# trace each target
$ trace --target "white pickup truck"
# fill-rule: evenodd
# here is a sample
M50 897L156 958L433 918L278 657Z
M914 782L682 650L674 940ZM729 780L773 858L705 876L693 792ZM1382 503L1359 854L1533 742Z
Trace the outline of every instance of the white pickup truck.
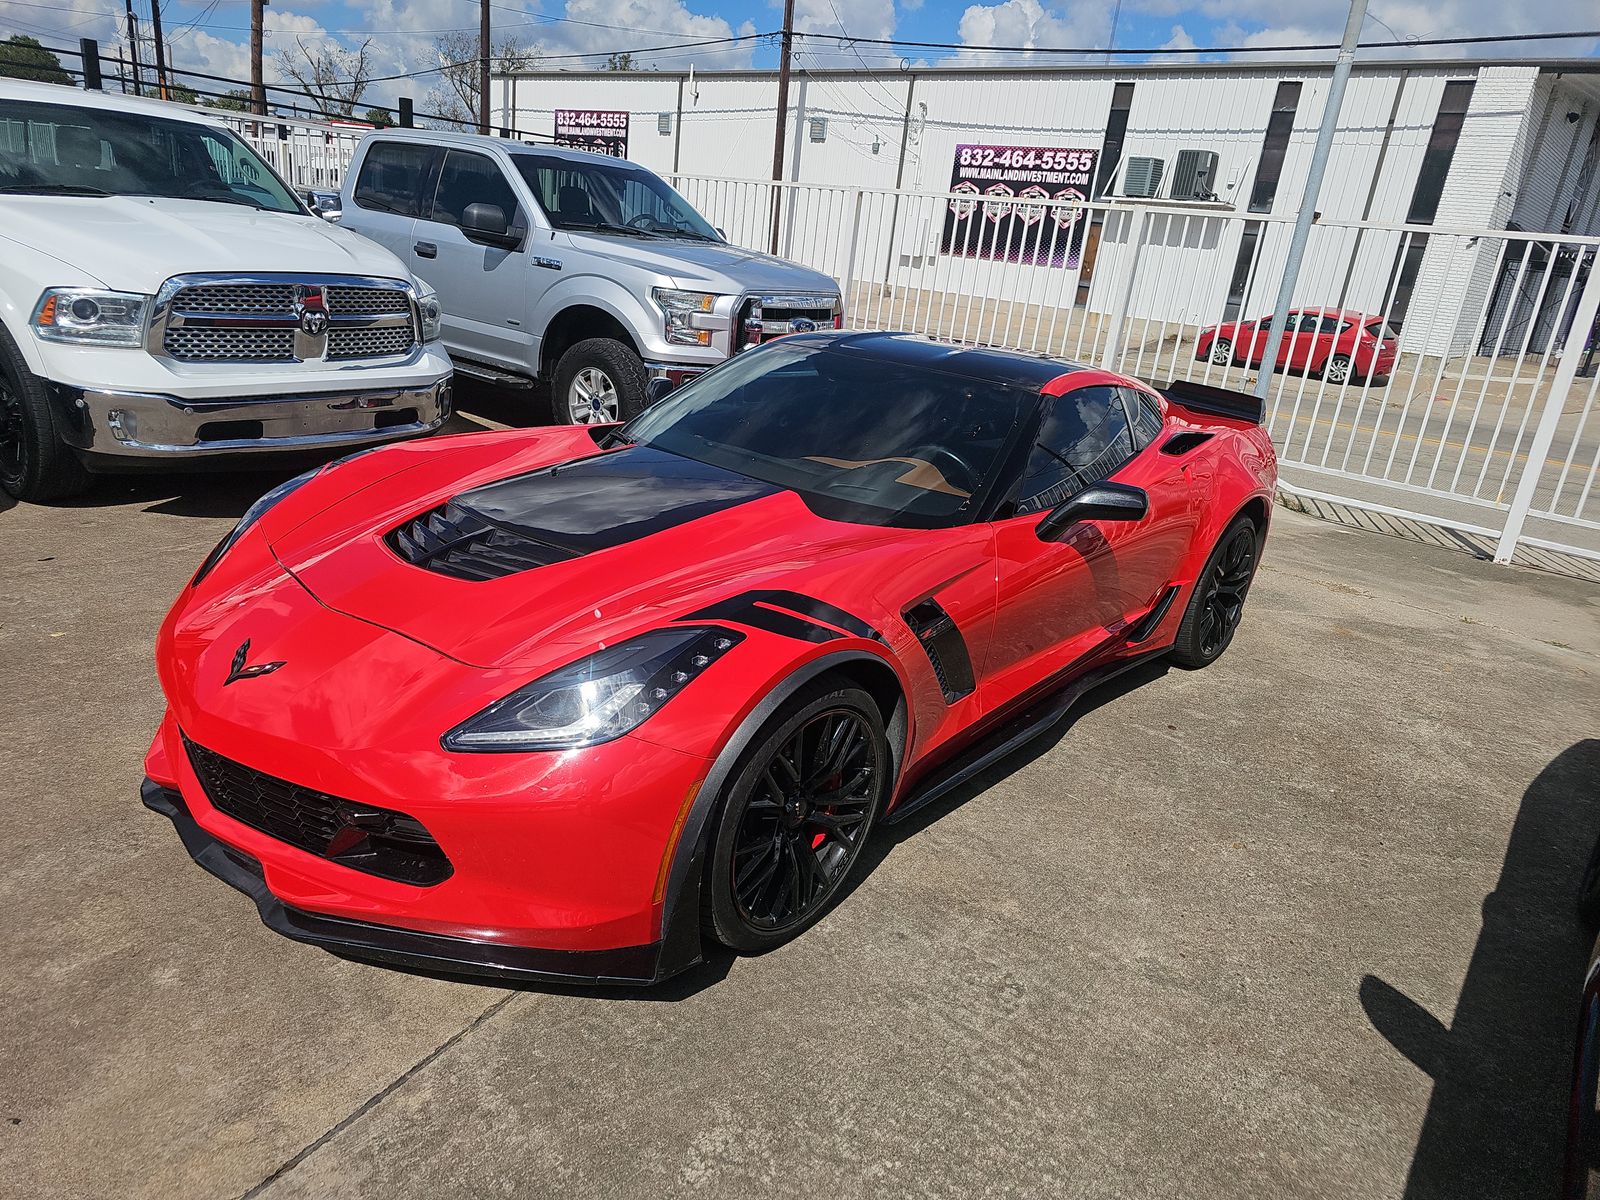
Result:
M85 486L90 471L119 471L370 444L433 431L449 416L451 365L441 345L438 299L388 250L313 214L254 151L219 120L172 105L56 86L0 81L0 489L34 502L69 495Z

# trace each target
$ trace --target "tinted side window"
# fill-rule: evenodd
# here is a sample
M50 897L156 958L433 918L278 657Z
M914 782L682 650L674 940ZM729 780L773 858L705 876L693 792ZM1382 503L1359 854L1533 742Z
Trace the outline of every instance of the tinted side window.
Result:
M413 217L420 215L423 187L431 171L434 150L426 145L392 142L377 142L370 147L363 161L353 193L355 202L359 207Z
M1155 403L1141 393L1128 389L1120 389L1132 430L1135 452L1144 449L1159 435L1163 427L1163 419Z
M496 163L488 157L474 153L451 150L446 154L433 204L427 219L447 224L461 226L466 207L475 203L494 205L502 209L509 227L518 223L519 205L511 185Z
M1104 480L1127 462L1134 452L1128 422L1116 388L1101 387L1076 390L1051 401L1018 489L1017 513L1039 512L1052 508L1085 487Z

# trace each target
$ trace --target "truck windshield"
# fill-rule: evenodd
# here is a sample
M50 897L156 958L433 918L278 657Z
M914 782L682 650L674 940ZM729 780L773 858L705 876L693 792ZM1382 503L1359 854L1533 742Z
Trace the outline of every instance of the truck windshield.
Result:
M596 229L721 242L721 236L677 193L653 172L624 161L591 161L531 153L513 155L517 168L534 193L553 226L564 229Z
M619 437L799 492L820 516L860 523L925 528L954 526L976 520L1037 403L1035 392L813 345L779 342L741 354L641 414L621 430Z
M0 100L0 193L99 196L156 196L238 204L274 212L299 213L304 209L272 170L245 142L223 127L126 111L28 101Z

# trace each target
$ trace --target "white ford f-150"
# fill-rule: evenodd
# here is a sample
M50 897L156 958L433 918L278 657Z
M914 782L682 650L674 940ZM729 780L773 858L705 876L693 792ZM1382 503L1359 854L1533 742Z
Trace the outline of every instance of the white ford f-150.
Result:
M21 499L46 500L82 489L91 470L118 471L180 462L370 444L435 430L449 414L451 365L440 343L438 299L387 249L312 214L262 159L219 120L172 105L47 85L0 81L0 488Z

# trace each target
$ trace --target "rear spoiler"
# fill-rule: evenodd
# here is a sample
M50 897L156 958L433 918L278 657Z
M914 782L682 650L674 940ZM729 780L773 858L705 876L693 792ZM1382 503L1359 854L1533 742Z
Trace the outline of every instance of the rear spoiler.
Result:
M1263 399L1252 394L1220 388L1184 380L1174 380L1156 390L1172 403L1193 412L1246 421L1259 425L1264 421L1265 412Z

